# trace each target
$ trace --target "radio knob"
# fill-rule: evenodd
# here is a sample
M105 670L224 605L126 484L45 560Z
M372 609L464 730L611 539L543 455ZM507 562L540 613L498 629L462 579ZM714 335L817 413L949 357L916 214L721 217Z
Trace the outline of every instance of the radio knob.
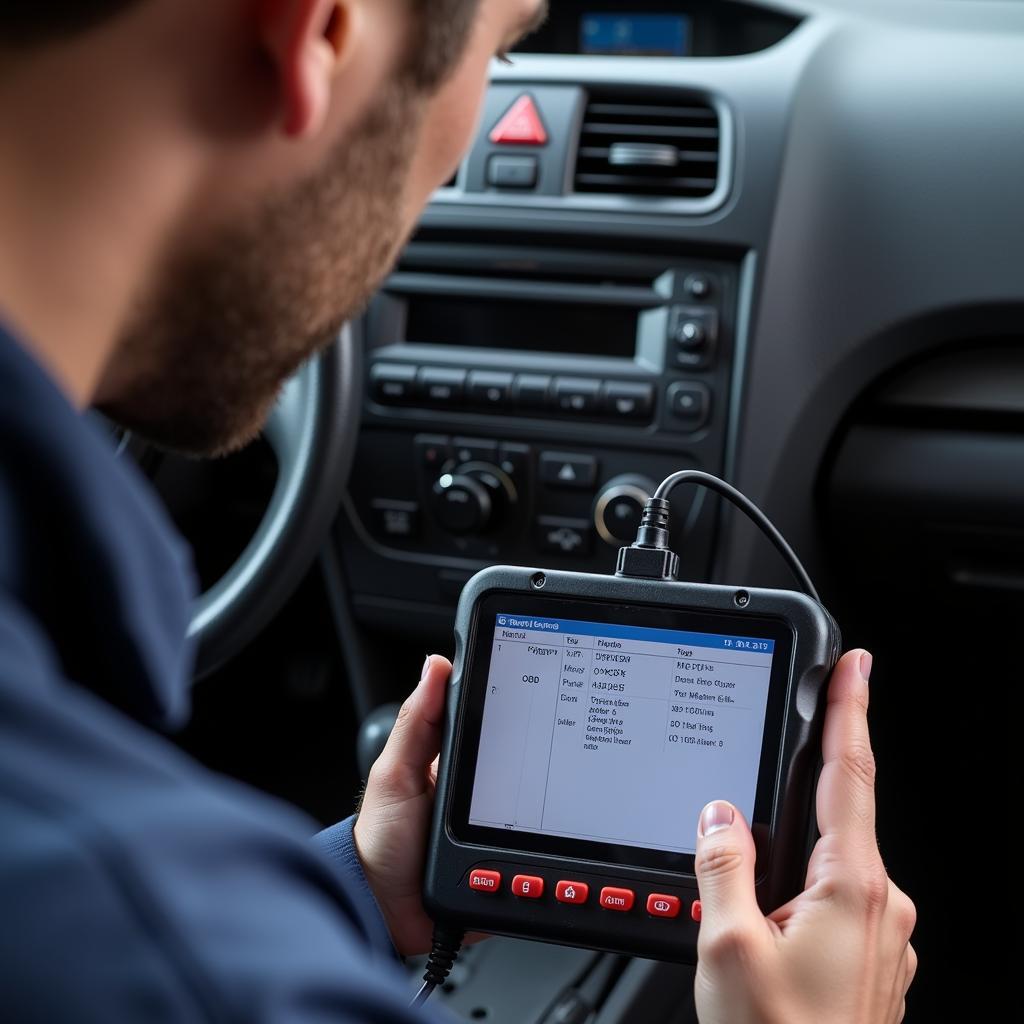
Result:
M594 510L595 523L598 533L606 543L615 546L632 543L635 539L645 505L657 487L650 479L635 475L625 475L613 479L606 484L596 499Z
M434 513L441 526L448 532L461 536L485 533L500 522L506 509L517 501L517 493L509 477L500 468L481 463L471 463L456 468L440 477L432 488L431 501Z

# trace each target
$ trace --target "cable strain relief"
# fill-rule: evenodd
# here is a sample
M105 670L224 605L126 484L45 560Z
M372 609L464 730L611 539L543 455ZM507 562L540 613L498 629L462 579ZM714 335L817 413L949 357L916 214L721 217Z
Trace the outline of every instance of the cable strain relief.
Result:
M669 520L670 506L668 499L656 498L649 498L645 505L634 546L647 548L662 549L668 548L670 540Z
M435 926L433 934L432 947L425 968L424 981L436 987L440 987L448 977L459 954L464 936L464 930L439 926Z
M620 549L617 562L616 576L640 579L672 581L678 579L679 559L674 552L667 548L642 547L635 545Z

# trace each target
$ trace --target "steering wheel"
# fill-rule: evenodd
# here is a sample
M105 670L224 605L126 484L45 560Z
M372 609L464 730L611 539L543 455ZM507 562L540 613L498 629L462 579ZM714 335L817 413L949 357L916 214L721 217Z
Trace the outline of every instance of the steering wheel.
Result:
M360 416L362 349L353 331L347 325L333 344L318 357L306 364L285 386L263 433L277 461L278 475L273 494L255 534L232 567L194 602L188 635L198 642L195 679L208 675L251 641L290 597L314 561L338 509L352 463Z

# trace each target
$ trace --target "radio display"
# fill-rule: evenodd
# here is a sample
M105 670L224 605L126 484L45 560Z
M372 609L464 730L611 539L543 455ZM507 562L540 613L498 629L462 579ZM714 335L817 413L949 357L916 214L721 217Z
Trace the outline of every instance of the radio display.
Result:
M640 13L593 13L582 16L580 33L580 53L591 55L626 56L658 56L677 57L688 56L692 49L692 19L684 15Z
M404 341L412 343L577 355L592 355L634 359L641 310L634 307L553 302L527 302L502 299L416 295L408 296Z
M752 821L775 641L581 621L498 614L496 621L469 824L694 854L696 821L703 806L712 799L729 799Z

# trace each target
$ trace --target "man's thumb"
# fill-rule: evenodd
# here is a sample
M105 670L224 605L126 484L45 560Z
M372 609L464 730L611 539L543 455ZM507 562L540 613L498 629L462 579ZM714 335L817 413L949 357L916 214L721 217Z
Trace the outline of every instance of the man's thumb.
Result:
M706 806L700 816L695 863L701 901L701 921L700 940L702 946L716 934L735 936L748 933L752 936L764 927L764 917L756 902L754 881L756 853L752 835L741 813L732 805L723 801L715 801Z
M406 798L419 795L426 790L428 768L440 749L446 690L452 666L446 658L432 654L424 663L420 683L404 703L382 753L371 771L375 789L382 789L395 798Z

